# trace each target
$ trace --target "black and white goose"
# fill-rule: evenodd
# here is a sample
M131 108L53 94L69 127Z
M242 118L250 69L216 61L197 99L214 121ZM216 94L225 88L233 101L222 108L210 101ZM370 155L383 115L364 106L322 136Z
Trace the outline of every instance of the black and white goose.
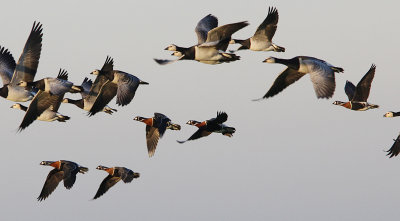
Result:
M89 116L93 116L98 112L103 111L107 104L117 95L116 105L123 106L127 105L131 102L135 95L136 91L140 84L150 84L143 81L131 74L121 71L117 70L113 70L113 58L107 57L106 61L101 70L95 70L90 74L97 75L95 82L93 84L88 96L96 97L92 107L89 112Z
M350 81L346 81L345 90L346 95L347 95L349 100L348 102L336 101L332 104L342 106L348 109L352 110L361 111L365 111L369 109L379 108L379 106L374 104L369 104L367 101L368 98L370 93L371 84L373 80L375 73L376 67L373 63L369 70L360 81L356 86L351 82Z
M69 117L58 113L56 109L59 109L57 108L48 108L41 114L40 115L36 120L43 121L51 122L54 121L65 122L71 118ZM12 105L11 108L21 110L25 112L29 109L25 106L19 103L16 103Z
M247 26L249 24L246 21L242 22L234 23L216 27L217 24L218 26L218 22L215 17L216 16L208 15L199 22L195 30L197 34L199 44L193 46L188 48L178 47L175 45L171 45L165 49L167 50L176 51L172 54L180 57L176 60L171 60L153 59L159 64L164 65L169 64L175 62L179 60L195 60L203 63L210 64L219 64L219 63L235 61L240 59L240 57L232 53L225 53L231 39L231 35L241 29Z
M247 39L243 40L234 39L229 43L237 43L242 45L237 50L242 50L249 49L255 51L266 51L285 52L285 48L277 45L272 42L272 39L276 31L279 18L278 10L274 7L269 7L267 16L263 22L259 26L253 36Z
M88 168L81 166L74 162L65 160L60 160L58 161L43 161L39 164L41 165L54 167L54 169L50 171L47 177L43 187L39 196L37 199L40 201L44 200L49 197L49 196L56 188L62 180L66 189L71 189L76 181L76 177L77 173L84 173L88 172Z
M86 111L90 111L95 101L96 96L95 98L93 95L89 95L90 90L93 84L92 80L85 78L81 85L83 91L80 92L81 94L82 99L76 100L75 100L68 98L64 98L62 102L65 103L70 103ZM103 113L104 112L111 115L113 113L118 111L106 105L103 109Z
M330 98L334 94L335 88L335 72L341 72L345 71L342 68L333 66L325 61L313 57L301 56L297 56L291 59L283 59L271 57L267 58L262 62L271 63L278 63L288 66L275 80L273 84L266 94L261 98L256 100L267 98L274 96L284 90L284 89L298 80L306 74L309 74L314 87L317 98Z
M34 22L33 26L22 53L17 64L9 51L3 47L0 46L0 76L3 82L3 86L0 90L0 96L12 101L19 102L25 102L32 99L35 95L35 91L29 90L25 88L18 85L21 81L32 82L34 78L37 71L38 66L40 57L42 45L42 25L38 22L39 23Z
M41 119L46 121L63 120L68 120L69 117L58 114L58 110L63 99L65 93L72 89L65 89L65 84L72 85L72 83L68 81L68 75L67 71L60 69L59 73L57 77L54 81L49 78L48 77L49 81L53 82L50 90L46 91L41 89L43 85L39 88L39 90L31 102L29 106L26 111L25 115L22 122L19 127L19 131L21 131L27 127L36 120L40 120ZM63 90L56 89L57 87L56 82L59 82L60 86ZM52 91L58 93L49 93ZM61 90L64 93L60 93Z
M114 167L110 168L103 166L99 165L96 169L106 171L109 175L105 178L104 179L100 185L93 199L97 199L98 198L104 194L112 187L121 180L125 183L130 183L134 178L138 178L140 177L140 173L134 172L131 170L127 168L123 167Z

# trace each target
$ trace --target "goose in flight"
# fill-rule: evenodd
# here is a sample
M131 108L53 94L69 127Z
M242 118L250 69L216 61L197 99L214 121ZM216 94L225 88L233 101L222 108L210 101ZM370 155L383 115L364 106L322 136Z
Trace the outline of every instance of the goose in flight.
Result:
M400 152L400 133L396 139L393 139L394 142L390 149L386 151L387 153L387 157L388 155L390 159L391 158L397 156Z
M234 39L229 43L237 43L241 45L237 50L242 50L249 49L255 51L266 51L285 52L285 48L277 45L272 42L272 39L276 31L279 18L278 11L275 7L269 7L267 16L263 22L259 26L253 36L247 39L243 40Z
M70 117L63 115L57 112L52 110L52 108L47 108L36 120L51 122L54 121L65 122L70 119ZM27 111L28 107L25 106L19 103L16 103L12 105L11 108L21 110L25 112Z
M43 161L39 164L41 165L54 167L54 169L50 171L47 177L43 187L39 196L37 199L40 201L44 200L49 197L50 194L55 190L59 183L63 180L65 188L70 189L72 188L76 180L77 173L84 173L88 172L88 168L81 166L74 162L65 160L60 160L58 161Z
M190 137L187 140L183 141L176 141L179 143L185 143L186 141L198 139L209 135L214 132L215 133L220 133L226 136L231 137L232 137L236 130L234 127L229 127L223 124L228 119L228 115L224 112L217 112L217 117L201 122L200 122L193 120L189 120L186 124L198 127L198 130Z
M93 116L98 112L103 111L107 104L117 95L116 105L123 106L128 105L134 97L137 89L141 84L150 84L141 80L135 76L125 72L117 70L113 70L113 60L111 57L107 57L106 61L101 70L95 70L90 73L97 76L89 92L90 99L94 99L94 103L89 112L89 116Z
M390 111L386 113L382 116L385 117L389 118L396 117L400 116L400 112L396 112Z
M333 66L325 61L313 57L301 56L297 56L291 59L283 59L272 57L267 58L262 62L271 63L278 63L288 66L283 72L278 75L273 84L266 94L261 98L255 100L261 100L265 98L273 97L298 80L306 74L309 74L311 81L312 81L317 98L329 98L333 96L335 89L335 72L341 72L345 71L342 68Z
M110 168L103 166L99 165L96 169L105 171L110 175L106 176L100 185L93 199L97 199L98 198L104 194L112 187L121 180L125 183L130 183L134 178L138 178L140 177L140 173L134 172L131 170L127 168L123 167L114 167Z
M138 116L134 118L134 120L142 122L146 124L146 140L149 157L152 157L155 153L155 152L159 139L162 138L166 130L167 129L176 130L180 130L181 126L177 124L172 123L170 119L166 116L164 114L158 113L154 113L154 117L148 118L146 118Z
M58 114L58 110L63 99L65 93L72 90L72 83L68 81L68 74L66 70L60 69L57 78L46 78L46 87L40 84L39 90L31 102L19 127L19 131L22 131L37 119L47 119L46 121L58 120L59 119L68 121L69 117ZM62 89L58 89L57 83ZM65 85L70 85L70 88L66 87ZM63 93L60 92L63 91Z
M86 111L90 111L94 103L95 99L95 97L93 97L93 94L89 96L89 93L91 88L93 84L92 80L85 78L81 85L83 91L80 92L81 94L82 99L76 100L75 100L68 98L64 98L62 102L63 103L70 103ZM106 105L103 109L103 113L104 112L111 115L113 113L118 111Z
M21 81L32 82L34 78L37 71L38 66L40 57L42 45L42 25L38 22L39 23L34 22L33 26L22 53L17 63L15 61L13 57L9 51L3 47L0 46L0 76L3 82L3 87L0 88L0 96L12 101L19 102L25 102L32 99L35 95L35 91L29 90L25 88L18 85Z
M369 70L360 81L356 86L351 82L350 81L346 81L345 90L346 95L347 95L349 100L348 102L336 101L332 104L342 106L350 110L363 111L370 109L378 108L380 106L373 104L369 104L367 101L368 98L370 93L371 84L373 80L375 73L376 67L373 63Z
M234 23L221 26L217 27L218 21L216 17L210 14L200 20L195 29L195 31L198 37L198 44L188 48L180 47L173 44L167 47L165 50L174 51L173 55L180 57L176 60L172 60L154 59L158 64L163 65L169 64L175 62L179 60L195 60L203 63L210 64L219 64L219 63L235 61L240 59L240 57L232 53L225 53L231 39L231 35L241 29L247 26L249 24L246 21L242 22Z

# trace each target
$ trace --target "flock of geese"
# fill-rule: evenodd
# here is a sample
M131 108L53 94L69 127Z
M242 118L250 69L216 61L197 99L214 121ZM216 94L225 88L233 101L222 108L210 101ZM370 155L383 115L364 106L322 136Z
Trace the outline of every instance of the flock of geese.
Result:
M117 111L108 105L115 96L118 107L128 105L134 97L139 85L146 85L150 84L124 71L114 70L114 63L112 58L108 56L101 69L94 70L90 73L96 76L94 82L85 76L80 86L68 81L68 74L66 70L60 69L56 77L48 77L34 81L38 66L41 52L43 31L42 24L35 22L26 43L17 63L8 49L0 46L0 75L4 84L0 91L0 95L6 99L15 102L30 102L29 106L25 106L19 103L12 104L11 108L22 110L25 114L19 127L20 132L25 129L36 120L65 122L71 118L58 112L61 103L70 103L86 111L90 117L101 111L110 115ZM170 64L182 60L193 60L208 64L216 64L233 62L241 59L234 53L243 50L285 52L285 48L272 42L273 37L276 31L279 17L277 9L273 7L269 7L267 16L250 38L242 40L232 38L233 34L249 24L245 21L218 26L218 19L210 14L201 19L195 28L198 40L197 44L190 47L181 47L174 44L170 45L164 49L173 52L171 56L177 56L176 60L160 59L153 59L160 65ZM278 94L305 75L309 73L317 98L331 98L336 90L335 73L344 72L343 68L334 66L323 60L317 58L305 56L297 56L290 59L271 57L264 60L265 63L278 63L287 66L277 77L270 88L260 100L272 97ZM38 199L40 201L46 199L56 188L61 181L68 190L75 184L76 174L88 172L88 168L80 166L75 162L63 160L58 161L43 161L39 164L54 167L49 173ZM380 107L367 102L376 67L373 63L368 71L356 86L348 80L345 86L345 92L348 97L348 102L336 101L332 104L352 110L363 111ZM167 129L174 130L180 130L182 126L171 122L170 118L161 113L154 113L154 117L144 117L138 116L133 119L146 124L146 138L149 157L154 155L159 139L162 138ZM202 121L190 120L186 124L198 127L196 132L186 140L176 142L180 143L197 139L216 133L232 137L236 130L224 124L228 118L227 112L217 112L217 117ZM120 180L127 183L141 175L125 167L114 167L110 168L100 165L96 169L105 171L109 174L102 182L93 199L97 199ZM388 152L389 157L397 156L400 152L400 134ZM75 100L64 97L66 93L81 93L81 99ZM235 51L227 51L229 44L238 44L241 46ZM387 112L383 117L393 117L400 116L400 112Z

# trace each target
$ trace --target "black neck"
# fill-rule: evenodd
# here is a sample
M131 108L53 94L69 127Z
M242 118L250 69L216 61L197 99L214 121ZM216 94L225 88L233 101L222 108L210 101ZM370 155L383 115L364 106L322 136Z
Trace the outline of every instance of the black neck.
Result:
M67 98L69 104L70 103L71 103L82 109L84 108L84 101L83 99L77 100L75 100Z
M30 86L36 87L36 88L44 91L45 89L45 81L46 80L42 79L41 80L33 82L27 82L27 85Z
M240 50L249 49L250 47L250 38L249 38L245 40L235 40L235 44L236 42L240 44L242 44L240 45L242 46L237 49Z
M295 58L289 59L285 59L275 58L275 62L278 63L283 64L293 69L298 70L300 66L299 60L296 56Z
M393 116L400 116L400 112L393 112Z
M25 111L26 112L28 108L26 106L22 105L20 105L21 110Z
M0 87L0 96L6 98L7 98L8 94L8 84L4 85L1 89Z

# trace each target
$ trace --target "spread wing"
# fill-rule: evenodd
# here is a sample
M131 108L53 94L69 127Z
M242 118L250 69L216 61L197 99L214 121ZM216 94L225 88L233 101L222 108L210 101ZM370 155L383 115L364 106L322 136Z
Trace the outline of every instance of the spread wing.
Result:
M76 175L78 171L78 167L76 164L72 163L67 163L63 165L64 176L63 181L64 179L64 186L68 189L72 188L76 180Z
M199 128L194 134L185 141L176 141L179 143L185 143L186 141L198 139L202 137L204 137L210 135L212 132L207 131L203 129Z
M120 177L115 177L111 175L108 175L102 182L100 185L98 190L93 199L96 199L103 195L105 193L121 179Z
M106 60L101 70L103 72L108 72L113 71L113 59L109 56L107 56Z
M2 78L3 84L4 85L9 84L11 80L13 73L15 69L16 65L15 61L12 55L6 48L2 47L0 47L0 77Z
M27 127L37 119L45 110L51 106L55 106L55 105L59 99L60 96L54 95L52 95L46 92L39 90L39 91L35 96L31 102L26 112L22 122L19 127L19 131L21 131Z
M296 70L289 68L287 68L276 78L273 84L266 94L262 97L264 98L268 98L274 96L284 90L284 89L298 80L305 75L301 73L300 73Z
M146 125L146 139L148 151L149 157L152 157L155 153L156 148L160 137L160 134L158 128Z
M366 102L369 96L371 86L375 73L376 66L373 63L371 67L369 70L363 77L357 85L355 93L353 98L352 101L359 101Z
M56 188L61 180L63 179L64 173L63 171L59 171L59 170L55 168L56 169L51 170L48 175L45 182L41 192L38 198L36 199L39 201L45 200Z
M333 96L335 89L335 76L333 70L328 66L324 64L322 65L314 65L314 67L310 73L310 78L313 84L314 88L317 98L329 98ZM318 62L319 61L315 62L317 64Z
M208 33L206 42L215 42L227 39L230 39L232 34L248 25L248 22L246 21L242 22L241 22L229 24L218 27L215 28L209 31Z
M398 155L400 152L400 135L396 138L397 139L393 141L395 141L389 150L385 151L387 152L387 157L388 155L390 159L391 158Z
M12 85L16 85L21 81L32 82L36 74L40 57L42 45L42 25L38 22L39 23L34 22L31 32L28 38L22 53L19 59L14 73L11 82Z
M226 120L227 122L228 116L225 112L217 112L217 117L209 120L209 123L212 124L221 124L225 122Z
M185 55L180 56L178 59L175 60L161 59L154 59L154 61L161 65L164 65L171 64L184 58Z
M207 39L207 35L209 31L218 26L218 19L214 16L210 14L206 16L199 21L195 29L198 39L198 44L200 44L204 43Z
M264 21L260 24L256 31L254 35L255 38L265 38L269 41L271 42L274 35L276 31L279 18L278 12L276 8L274 7L269 7L268 12L268 14Z
M346 81L345 88L345 92L348 97L348 98L350 102L353 98L355 93L356 87L352 82L348 81Z
M94 115L98 112L102 111L105 106L114 98L117 93L118 85L109 81L106 83L105 83L99 92L92 107L89 112L89 116L93 116Z
M90 78L85 77L84 81L82 82L81 86L83 89L83 91L81 93L82 99L85 99L86 97L89 93L93 83L92 80L88 79Z
M121 106L124 106L130 103L134 97L137 89L139 85L140 80L136 77L130 74L122 72L117 73L119 76L117 84L118 86L117 95L117 99L116 103Z

